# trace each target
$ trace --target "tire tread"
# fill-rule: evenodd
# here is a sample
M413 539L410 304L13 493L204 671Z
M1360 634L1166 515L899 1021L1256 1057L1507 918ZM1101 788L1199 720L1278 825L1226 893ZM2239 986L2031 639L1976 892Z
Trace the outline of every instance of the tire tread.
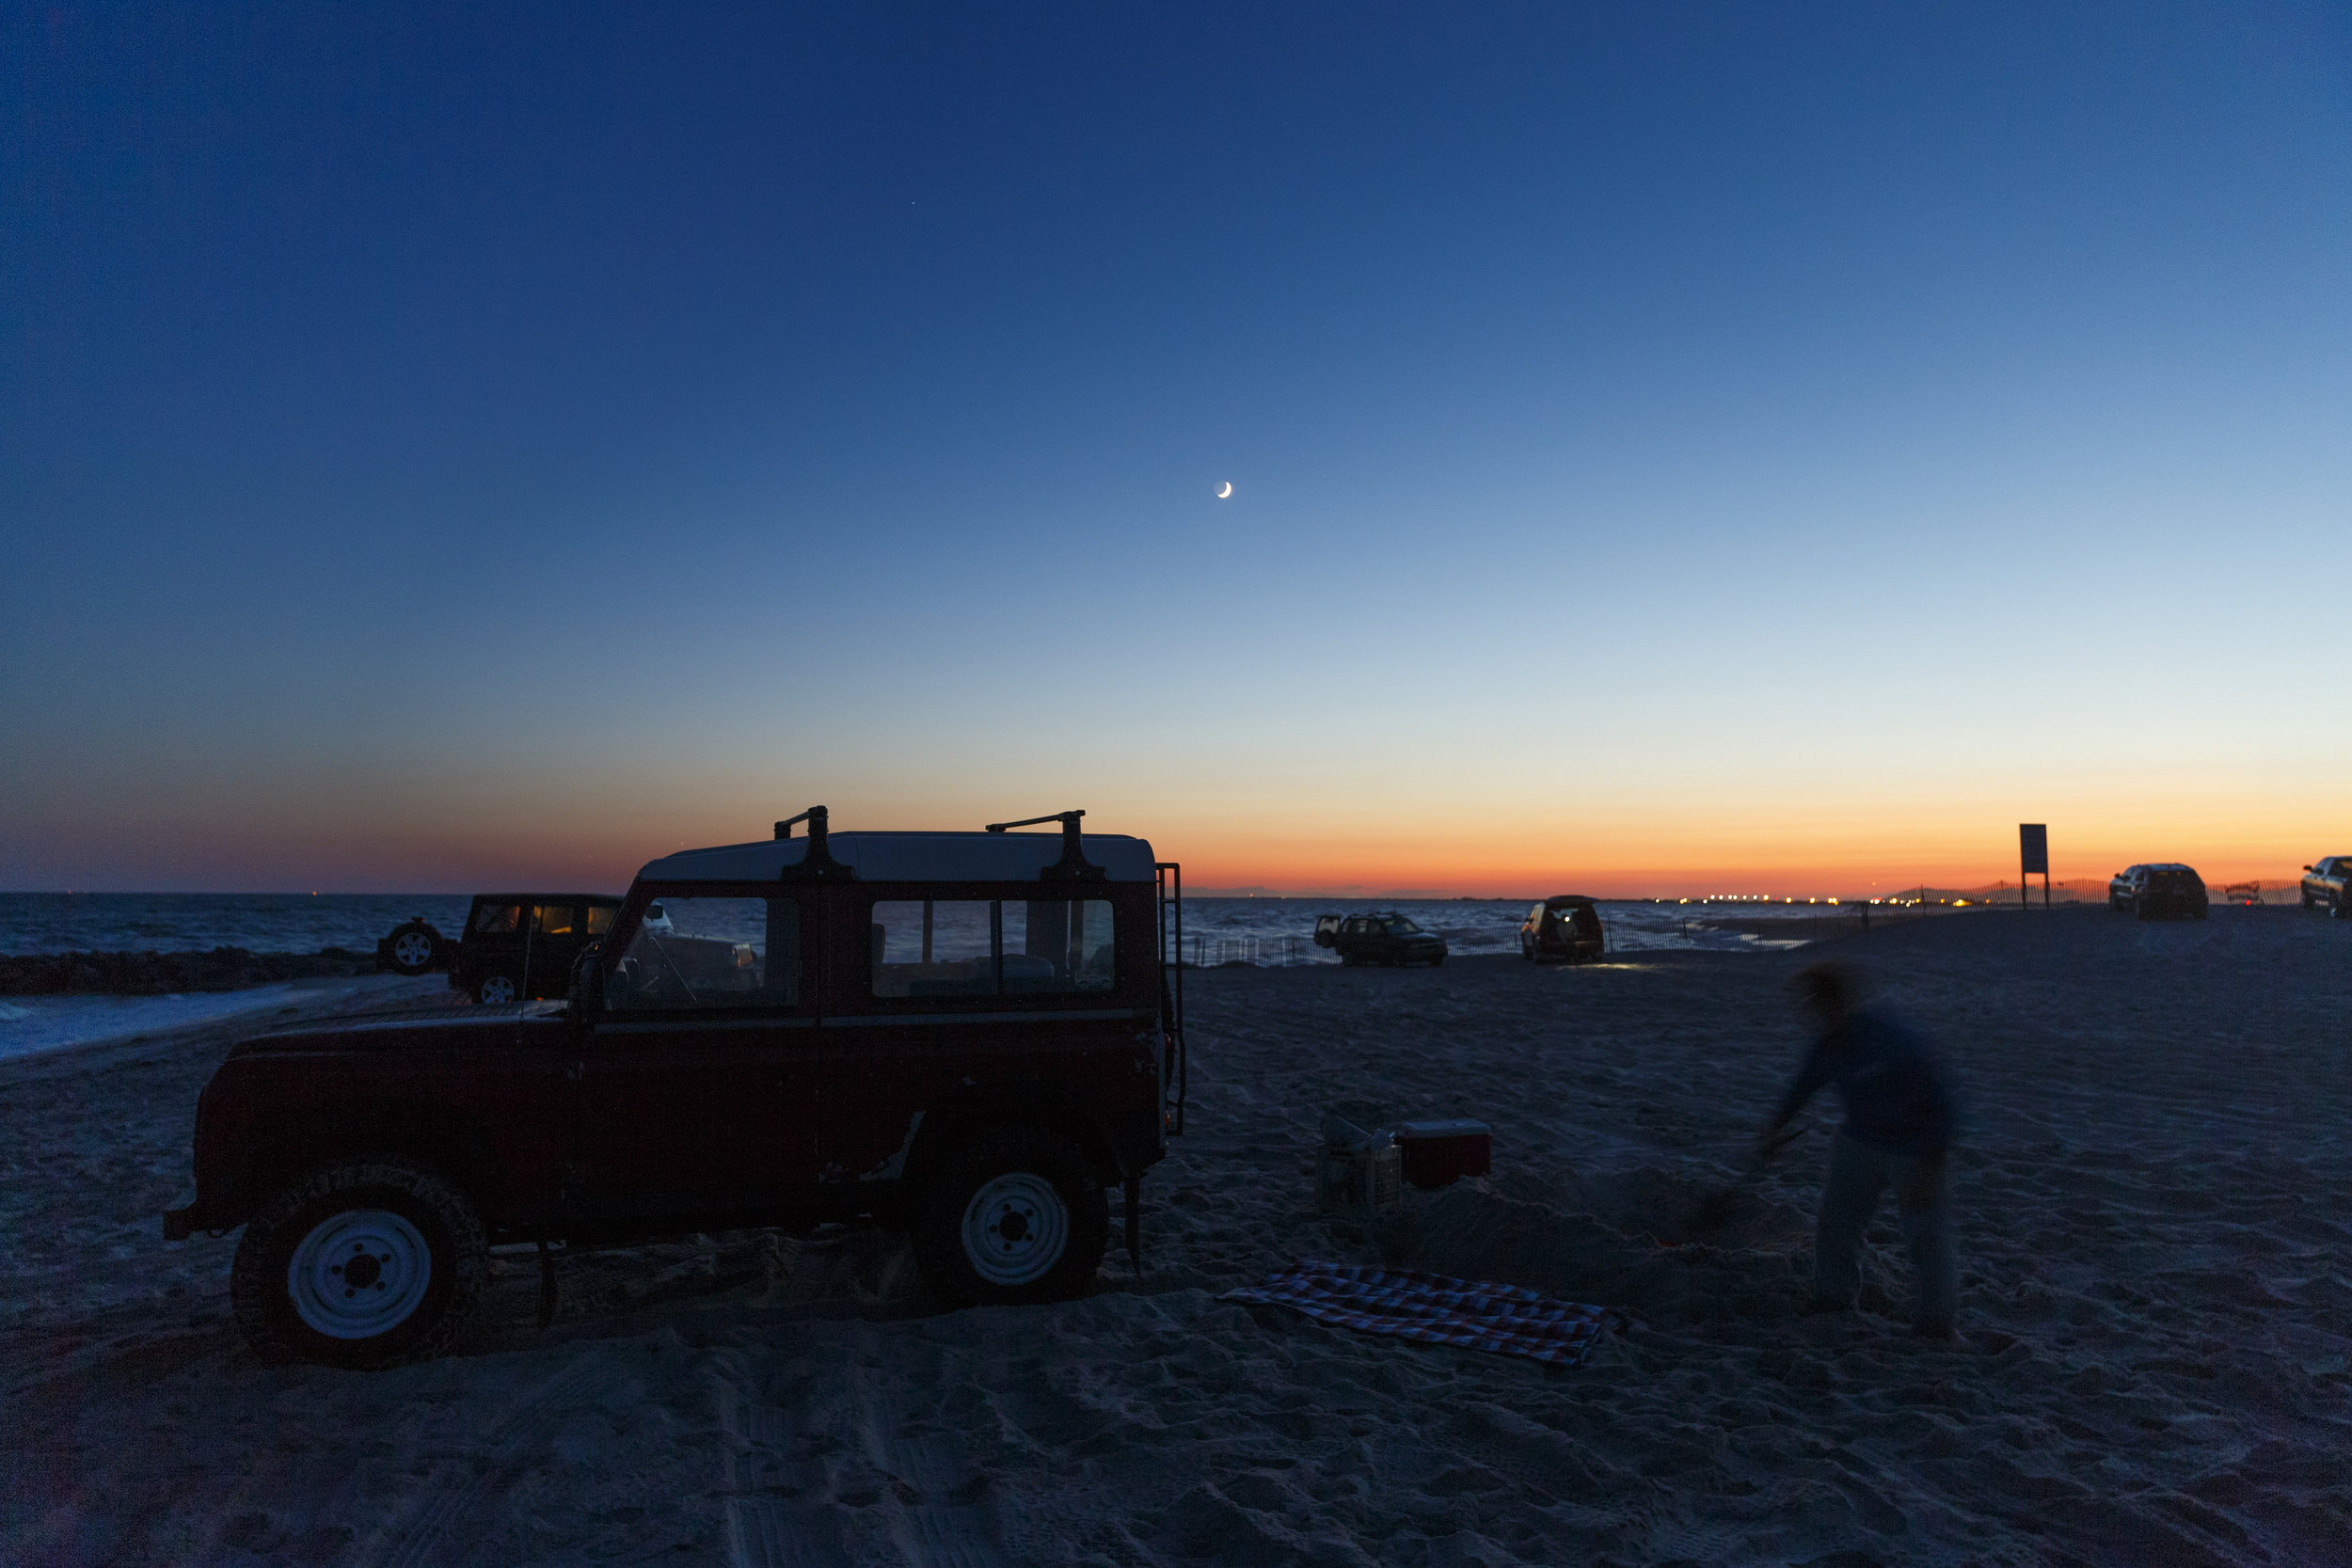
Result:
M374 1368L437 1355L447 1348L472 1313L487 1274L487 1240L479 1213L461 1189L429 1166L397 1156L350 1158L314 1170L282 1187L247 1223L231 1267L231 1306L247 1343L266 1360L307 1359L357 1368ZM406 1197L449 1237L449 1257L436 1247L433 1259L437 1290L417 1315L375 1339L338 1342L303 1326L286 1298L284 1277L291 1248L338 1202L355 1206L369 1195Z

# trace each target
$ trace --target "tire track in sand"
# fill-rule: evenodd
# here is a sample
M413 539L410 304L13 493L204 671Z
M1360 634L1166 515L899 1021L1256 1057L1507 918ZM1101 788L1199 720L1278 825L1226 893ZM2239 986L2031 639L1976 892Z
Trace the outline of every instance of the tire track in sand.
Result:
M436 1568L468 1561L480 1540L453 1537L456 1527L475 1512L495 1482L507 1482L531 1467L570 1412L564 1397L591 1383L604 1360L600 1355L589 1353L522 1395L492 1425L487 1434L492 1448L463 1481L429 1495L417 1519L392 1546L375 1560L386 1568Z
M833 1502L832 1477L820 1459L835 1446L810 1433L799 1412L760 1400L738 1357L728 1355L713 1377L713 1394L726 1448L722 1478L725 1502L728 1561L732 1568L823 1568L850 1561Z
M858 1415L858 1433L871 1465L900 1482L891 1534L911 1568L1002 1568L993 1511L986 1501L988 1479L973 1465L959 1443L945 1433L914 1434L902 1391L875 1386L865 1367L852 1366L850 1371Z
M993 1510L987 1499L989 1481L952 1435L928 1429L910 1416L904 1390L882 1384L873 1370L836 1354L782 1404L755 1390L760 1380L738 1356L725 1356L712 1381L720 1425L728 1441L723 1478L730 1568L816 1568L894 1556L915 1568L1004 1568Z

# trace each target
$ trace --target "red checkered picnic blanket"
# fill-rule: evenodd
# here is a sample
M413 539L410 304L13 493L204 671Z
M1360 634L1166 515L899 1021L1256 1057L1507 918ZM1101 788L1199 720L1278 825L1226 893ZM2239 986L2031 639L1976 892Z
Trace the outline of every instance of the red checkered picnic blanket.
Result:
M1581 1364L1603 1328L1623 1316L1613 1309L1561 1301L1522 1287L1470 1281L1413 1272L1305 1261L1273 1272L1261 1283L1225 1292L1218 1300L1290 1307L1324 1323L1363 1331L1522 1356L1570 1366Z

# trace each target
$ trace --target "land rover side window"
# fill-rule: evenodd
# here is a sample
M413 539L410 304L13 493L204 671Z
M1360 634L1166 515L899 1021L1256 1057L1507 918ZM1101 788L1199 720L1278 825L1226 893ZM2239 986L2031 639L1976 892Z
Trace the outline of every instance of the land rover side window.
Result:
M586 907L586 931L590 937L601 937L609 932L617 911L613 906L593 904Z
M767 897L665 897L649 909L607 984L607 1007L623 1011L797 1006L800 987L799 902L790 896Z
M920 998L1099 991L1111 990L1114 978L1112 906L1107 900L1044 898L1018 900L880 900L871 907L870 932L873 995L882 998Z
M532 930L536 935L558 936L572 936L579 922L578 907L568 903L535 905L532 913Z
M519 928L521 906L514 904L493 904L483 908L477 914L472 932L483 935L512 934Z

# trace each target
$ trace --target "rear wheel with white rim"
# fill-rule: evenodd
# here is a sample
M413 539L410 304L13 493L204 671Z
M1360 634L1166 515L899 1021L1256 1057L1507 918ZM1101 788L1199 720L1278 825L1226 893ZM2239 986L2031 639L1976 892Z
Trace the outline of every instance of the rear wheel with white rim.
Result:
M512 977L502 974L492 974L476 983L474 993L477 1002L487 1005L501 1005L514 1003L519 995L518 988Z
M449 1343L473 1307L486 1269L486 1240L475 1208L459 1189L427 1167L402 1159L347 1161L312 1173L280 1191L247 1225L231 1270L231 1300L241 1328L255 1350L267 1357L303 1359L353 1368L373 1368L437 1353Z
M1109 1237L1109 1214L1103 1182L1084 1155L1066 1139L1034 1127L1004 1126L982 1131L950 1154L918 1202L912 1234L916 1258L934 1291L951 1301L972 1305L1016 1304L1069 1299L1086 1292L1098 1269Z

